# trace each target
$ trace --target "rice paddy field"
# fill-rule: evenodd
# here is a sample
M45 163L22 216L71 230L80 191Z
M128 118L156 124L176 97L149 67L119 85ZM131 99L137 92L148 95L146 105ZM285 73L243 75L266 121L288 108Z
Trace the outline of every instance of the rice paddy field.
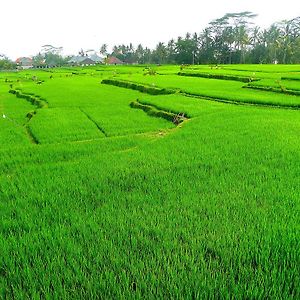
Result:
M300 299L300 65L226 65L222 66L150 66L153 72L144 66L106 66L20 71L0 74L0 299Z

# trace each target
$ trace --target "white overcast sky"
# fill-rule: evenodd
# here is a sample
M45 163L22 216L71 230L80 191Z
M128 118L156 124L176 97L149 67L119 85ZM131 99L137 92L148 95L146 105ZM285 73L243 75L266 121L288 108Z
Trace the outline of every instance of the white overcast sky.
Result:
M186 32L201 32L211 20L221 17L226 13L233 12L249 11L259 14L254 23L262 27L268 27L273 22L300 16L300 0L275 1L267 0L230 0L226 1L220 0L186 0L182 1L174 0L115 0L111 1L89 0L0 0L0 54L3 53L13 59L22 56L34 55L40 51L42 45L49 44L57 47L63 46L65 54L76 54L80 48L98 50L103 43L107 43L111 47L115 44L128 44L132 42L135 46L139 43L152 48L160 41L165 42L172 38L184 36Z

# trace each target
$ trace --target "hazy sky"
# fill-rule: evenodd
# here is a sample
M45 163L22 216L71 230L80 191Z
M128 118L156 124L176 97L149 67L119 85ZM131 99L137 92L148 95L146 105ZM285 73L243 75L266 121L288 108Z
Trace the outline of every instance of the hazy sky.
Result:
M166 42L170 39L184 36L186 32L200 32L211 20L221 17L226 13L233 12L249 11L259 14L255 21L259 26L267 27L273 22L296 17L300 15L300 1L294 0L277 1L265 0L230 0L226 1L218 0L186 0L182 1L174 0L118 0L110 1L84 0L80 1L74 0L1 0L0 5L0 54L3 53L13 59L38 53L42 45L49 44L57 47L63 45L65 54L77 53L80 48L98 50L103 43L107 43L110 47L116 44L132 42L135 46L139 43L152 48L160 41Z

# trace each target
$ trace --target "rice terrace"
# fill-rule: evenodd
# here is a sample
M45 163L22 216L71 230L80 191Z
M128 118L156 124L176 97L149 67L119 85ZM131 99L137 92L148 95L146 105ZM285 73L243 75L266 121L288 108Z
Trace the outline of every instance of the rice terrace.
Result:
M167 44L161 43L153 50L139 46L115 46L110 54L105 43L98 54L81 49L78 56L61 56L62 47L44 45L41 52L31 57L21 57L14 61L3 55L0 64L0 299L300 299L300 31L300 17L271 26L269 31L256 30L261 39L252 39L255 32L249 21L257 15L248 12L228 14L211 22L201 35L187 35ZM278 33L276 41L262 37L274 32ZM229 31L239 35L224 37Z
M195 291L207 296L227 294L232 296L293 298L299 295L299 217L299 166L300 99L296 77L300 79L300 66L271 66L225 65L216 69L209 66L187 66L183 77L178 66L156 67L156 76L145 75L145 66L110 66L84 68L22 71L15 73L1 73L1 156L1 293L19 298L32 298L53 293L58 299L70 295L90 298L100 291L103 296L115 298L157 295L162 298L175 297L184 294L191 298L196 297ZM252 77L255 70L257 80L247 83L238 81L193 76L197 74L232 76L236 79L247 76ZM277 79L287 88L284 92L253 87L270 87ZM293 74L293 79L280 80Z

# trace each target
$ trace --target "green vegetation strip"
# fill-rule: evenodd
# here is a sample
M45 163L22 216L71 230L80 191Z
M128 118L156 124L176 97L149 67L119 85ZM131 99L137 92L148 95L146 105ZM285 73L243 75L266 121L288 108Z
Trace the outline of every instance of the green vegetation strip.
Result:
M296 81L300 81L300 76L296 77L281 77L281 80L285 80Z
M195 98L203 100L214 101L224 103L237 105L244 106L257 106L274 108L291 109L298 110L300 107L300 105L296 104L291 106L281 105L272 104L261 102L257 102L256 98L252 101L253 100L240 101L236 101L231 99L221 98L210 96L203 95L190 93L182 91L180 91L180 94L184 96L189 97Z
M26 100L40 108L44 108L48 106L48 103L43 99L38 96L30 94L26 94L24 93L20 90L15 89L11 89L10 88L9 93L16 95L16 97L25 99Z
M188 96L221 102L245 105L250 105L265 106L281 108L300 109L300 97L293 95L282 94L275 95L275 93L264 91L250 91L242 88L244 84L232 81L227 81L228 83L221 84L221 81L213 79L197 78L178 76L174 76L162 76L153 78L149 78L138 76L132 77L140 84L153 84L153 85L174 90L182 95Z
M97 124L97 122L94 122L96 121L83 110L80 108L80 111L85 115L86 115L87 118L93 123L94 123L94 124L98 129L101 133L103 133L106 137L108 136L104 129Z
M131 82L126 81L107 79L105 79L100 82L103 84L113 85L116 86L131 89L140 91L141 92L153 95L162 95L171 94L175 93L175 91L171 89L159 88Z
M37 138L32 132L31 128L27 125L25 127L27 135L29 139L32 144L39 144L39 140Z
M265 86L251 85L247 85L243 87L246 88L259 90L278 93L283 93L289 95L294 95L298 96L300 95L300 91L286 89L285 87L275 87Z
M230 75L218 74L203 73L185 72L179 72L178 75L181 76L200 77L204 78L208 78L224 80L231 80L235 81L246 82L258 81L261 79L257 78L247 77Z
M141 109L146 112L149 116L155 116L153 117L163 118L174 123L176 125L180 124L182 122L187 119L184 115L184 113L178 113L169 112L162 110L158 108L153 105L145 104L138 101L140 100L137 100L132 102L131 101L130 105L132 108Z

